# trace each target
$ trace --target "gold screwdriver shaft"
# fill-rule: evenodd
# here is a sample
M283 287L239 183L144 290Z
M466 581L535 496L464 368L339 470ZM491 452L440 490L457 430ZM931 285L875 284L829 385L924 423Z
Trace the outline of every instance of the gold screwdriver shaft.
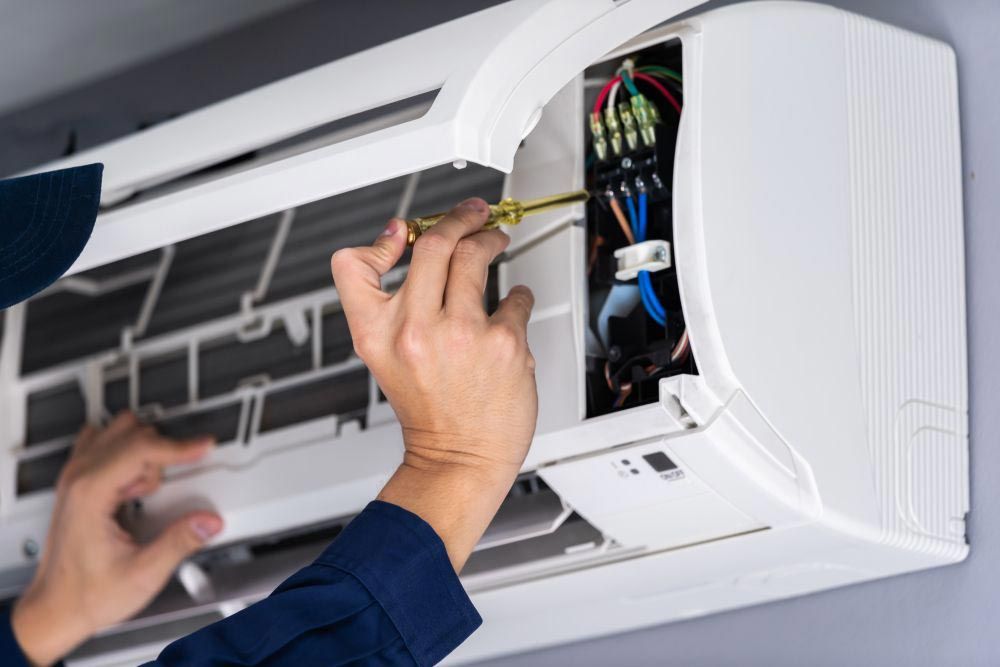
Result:
M521 201L507 197L496 204L491 204L489 218L483 229L494 229L502 225L518 225L523 217L587 201L591 194L586 190L578 190L569 192ZM412 245L426 231L447 214L443 212L407 220L407 244Z

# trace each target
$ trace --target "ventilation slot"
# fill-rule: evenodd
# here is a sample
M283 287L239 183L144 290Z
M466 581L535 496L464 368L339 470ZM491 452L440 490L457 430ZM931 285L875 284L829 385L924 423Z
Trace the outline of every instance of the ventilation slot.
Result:
M200 392L202 396L209 397L233 391L240 385L255 377L266 378L272 381L309 371L312 363L311 349L309 345L294 345L283 327L278 326L268 335L258 340L242 343L233 338L213 343L201 353L199 361Z
M17 479L16 490L18 497L28 494L49 489L55 486L62 468L69 456L69 447L64 447L53 452L39 456L24 459L19 462L17 469Z
M342 422L353 418L362 419L369 400L368 372L363 368L352 372L325 378L315 382L294 387L267 395L264 400L260 429L262 433L309 420L336 414Z
M185 414L155 422L155 426L160 432L168 437L180 439L190 438L209 434L214 436L218 442L223 444L235 441L241 436L239 427L242 407L240 403L222 406L218 408Z
M29 396L27 404L27 421L26 444L29 446L75 435L85 420L85 407L84 398L77 382L71 382L36 392Z

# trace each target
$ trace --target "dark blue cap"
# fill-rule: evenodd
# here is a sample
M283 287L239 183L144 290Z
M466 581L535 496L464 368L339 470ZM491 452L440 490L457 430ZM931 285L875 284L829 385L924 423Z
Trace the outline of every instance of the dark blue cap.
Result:
M56 281L76 261L90 237L99 210L103 165L98 163L4 180L0 180L0 310L30 297Z

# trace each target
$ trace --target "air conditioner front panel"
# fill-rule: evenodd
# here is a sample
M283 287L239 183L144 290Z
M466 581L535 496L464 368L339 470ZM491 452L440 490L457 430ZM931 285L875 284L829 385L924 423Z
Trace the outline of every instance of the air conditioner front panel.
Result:
M962 218L954 53L948 47L826 7L806 4L752 3L693 19L688 72L697 67L688 95L678 170L681 218L695 224L678 226L678 260L687 303L711 302L710 318L691 318L694 346L707 384L721 398L737 385L782 441L803 457L820 487L826 512L855 527L882 524L887 532L907 524L934 540L954 541L953 530L965 510L961 491L946 485L937 501L949 506L937 520L917 520L925 500L912 484L894 478L883 466L926 480L964 463L967 445L961 415L966 414L964 304L950 296L963 291ZM942 87L932 104L922 102L928 77ZM950 462L934 471L928 467L930 450ZM947 304L949 326L942 328L937 303ZM758 85L764 72L782 83L776 87ZM921 194L934 192L934 204L921 204ZM938 434L933 437L914 436L925 427Z

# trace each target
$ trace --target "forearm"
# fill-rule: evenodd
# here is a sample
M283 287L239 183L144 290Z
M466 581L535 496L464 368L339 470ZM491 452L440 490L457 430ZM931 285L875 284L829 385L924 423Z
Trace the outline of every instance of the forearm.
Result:
M433 529L418 516L393 504L374 502L368 505L315 561L281 584L270 596L233 615L171 643L149 667L186 667L193 664L287 665L322 664L436 665L482 623L450 564L443 543Z
M518 474L518 466L506 464L428 461L406 454L403 462L378 496L379 500L397 505L419 516L431 526L442 540L455 571L460 572L469 556L496 513Z
M15 605L10 620L13 633L22 651L30 664L37 666L51 665L57 662L87 638L93 631L80 616L79 611L55 608L50 608L44 596L29 589Z

